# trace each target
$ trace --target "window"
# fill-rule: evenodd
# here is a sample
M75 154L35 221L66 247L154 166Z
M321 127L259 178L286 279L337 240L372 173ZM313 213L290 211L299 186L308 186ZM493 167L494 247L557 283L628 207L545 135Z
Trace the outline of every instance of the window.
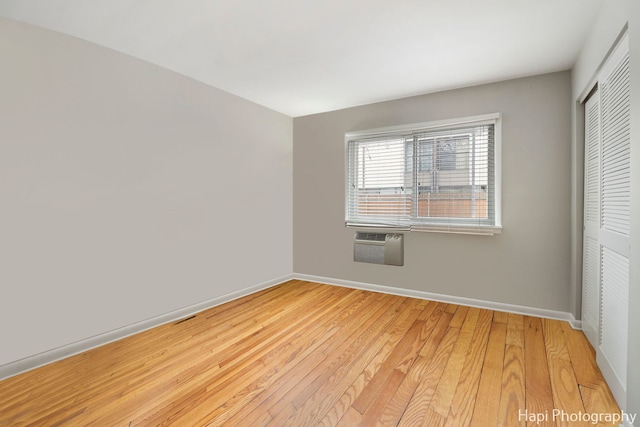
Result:
M357 227L379 227L423 231L437 231L482 234L495 234L500 232L500 114L481 116L348 133L346 137L347 158L346 225Z

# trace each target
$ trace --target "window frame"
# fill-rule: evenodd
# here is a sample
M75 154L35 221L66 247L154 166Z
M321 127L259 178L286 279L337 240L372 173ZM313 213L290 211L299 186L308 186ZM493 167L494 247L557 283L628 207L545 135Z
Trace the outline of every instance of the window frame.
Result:
M502 116L500 112L480 115L450 119L370 129L345 133L345 198L345 225L350 228L369 230L373 229L393 231L416 231L492 235L501 233L502 226L501 205L502 181ZM414 133L454 130L464 126L478 126L494 124L493 159L493 182L494 190L493 197L488 200L493 200L493 220L480 221L476 218L472 219L458 218L417 217L412 214L407 220L392 224L381 222L361 223L349 218L350 184L351 169L349 154L350 141L356 140L401 137ZM405 157L404 169L408 168L408 163ZM416 161L415 154L411 157L412 163ZM419 191L416 187L411 191ZM411 165L415 172L416 167Z

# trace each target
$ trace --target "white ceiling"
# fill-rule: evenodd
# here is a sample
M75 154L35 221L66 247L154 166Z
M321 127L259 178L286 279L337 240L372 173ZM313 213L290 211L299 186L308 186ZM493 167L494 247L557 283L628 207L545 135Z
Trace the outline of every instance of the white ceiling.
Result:
M119 0L0 0L0 15L78 37L131 55L185 75L294 117L391 99L512 78L570 69L603 0Z

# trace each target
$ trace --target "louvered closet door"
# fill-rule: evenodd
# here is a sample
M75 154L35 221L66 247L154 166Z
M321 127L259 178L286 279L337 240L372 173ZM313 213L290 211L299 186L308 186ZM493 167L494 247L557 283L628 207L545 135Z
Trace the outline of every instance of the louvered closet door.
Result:
M599 344L600 312L600 255L601 251L598 237L600 229L600 112L599 93L595 92L588 100L585 105L585 165L584 188L584 225L583 248L583 276L582 299L582 327L585 334L595 349Z
M599 234L601 294L600 305L600 350L616 378L606 378L611 384L616 380L623 390L626 388L627 364L629 271L630 203L631 184L630 179L630 86L628 43L626 37L605 65L599 80L601 112L600 189L600 230Z

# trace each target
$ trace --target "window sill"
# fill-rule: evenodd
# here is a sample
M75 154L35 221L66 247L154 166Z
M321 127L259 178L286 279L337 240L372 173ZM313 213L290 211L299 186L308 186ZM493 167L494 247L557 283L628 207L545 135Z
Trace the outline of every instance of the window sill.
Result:
M426 232L441 233L456 234L479 235L496 235L501 234L502 226L472 226L468 225L438 224L418 224L403 226L380 225L372 224L351 224L347 223L346 227L365 231L388 232Z

